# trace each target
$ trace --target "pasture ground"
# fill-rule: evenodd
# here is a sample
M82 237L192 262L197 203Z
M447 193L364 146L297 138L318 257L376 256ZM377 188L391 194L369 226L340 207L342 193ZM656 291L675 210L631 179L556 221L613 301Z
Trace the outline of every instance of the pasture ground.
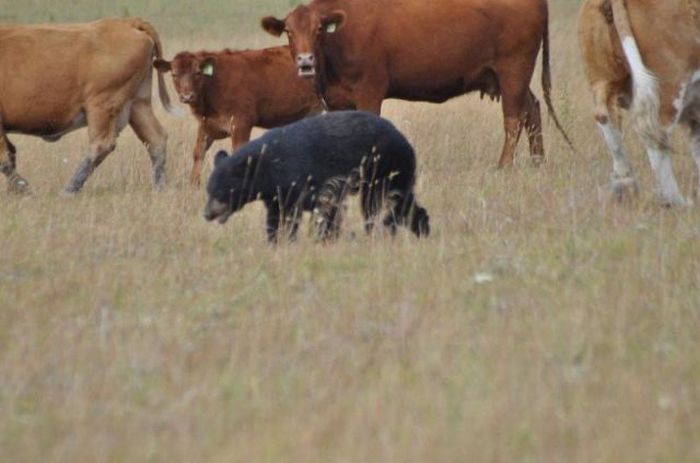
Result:
M148 156L128 128L120 138L118 147L73 200L58 196L86 151L86 132L77 132L54 144L16 135L20 170L35 190L29 198L0 193L0 461L279 461L700 462L700 207L672 211L656 206L648 165L634 136L626 137L643 189L637 202L620 207L606 193L611 162L594 125L575 38L576 2L551 1L555 106L581 153L573 156L549 122L545 134L548 163L537 169L529 164L523 139L515 168L502 172L494 170L502 142L500 107L471 96L440 105L387 102L385 112L417 147L420 170L418 197L431 214L434 235L420 243L404 231L396 238L363 235L354 200L339 243L321 246L305 234L297 243L269 248L263 237L263 207L248 207L222 227L201 219L206 194L186 185L195 131L193 120L157 113L169 132L169 186L160 195L151 191ZM140 15L152 21L161 32L167 57L182 49L259 47L277 43L256 27L260 15L285 12L295 2L278 0L110 2L79 0L67 7L59 2L3 0L0 22L85 20L104 15ZM696 174L685 137L678 137L675 168L684 193L692 192ZM532 85L539 96L539 71Z

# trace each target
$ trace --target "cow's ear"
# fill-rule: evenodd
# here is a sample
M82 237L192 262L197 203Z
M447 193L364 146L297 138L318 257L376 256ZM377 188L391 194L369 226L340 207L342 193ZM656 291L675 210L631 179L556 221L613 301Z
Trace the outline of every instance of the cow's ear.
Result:
M159 72L164 73L171 71L171 63L168 61L161 59L156 59L153 63L154 68L159 71Z
M268 16L261 19L261 27L270 34L279 38L285 30L286 26L285 22L276 18L272 16Z
M216 167L224 160L228 157L228 155L226 151L222 150L220 150L216 155L214 159L214 166Z
M323 17L322 21L322 25L323 29L326 33L330 34L334 33L338 31L344 26L347 16L345 12L341 10L336 10Z
M200 69L203 75L210 77L214 75L215 68L215 64L216 60L212 57L208 57L200 62Z

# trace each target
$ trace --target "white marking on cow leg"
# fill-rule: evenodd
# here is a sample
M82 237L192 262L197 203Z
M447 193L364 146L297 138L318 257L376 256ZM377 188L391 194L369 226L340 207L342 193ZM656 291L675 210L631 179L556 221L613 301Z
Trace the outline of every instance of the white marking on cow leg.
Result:
M684 206L689 204L683 197L680 192L673 173L670 154L666 151L651 147L647 147L647 152L651 166L656 178L658 187L658 191L661 204L665 206Z
M611 185L613 192L620 201L625 193L629 191L636 192L636 184L630 162L624 147L619 129L609 122L604 124L598 123L598 126L609 149L613 160L613 172L611 176Z
M623 145L620 131L610 123L602 124L598 123L598 126L613 157L613 164L614 174L619 178L629 177L632 176L632 171L629 160Z
M692 146L691 150L693 158L696 164L698 172L698 176L695 194L696 198L700 199L700 123L696 123L693 127L692 136Z

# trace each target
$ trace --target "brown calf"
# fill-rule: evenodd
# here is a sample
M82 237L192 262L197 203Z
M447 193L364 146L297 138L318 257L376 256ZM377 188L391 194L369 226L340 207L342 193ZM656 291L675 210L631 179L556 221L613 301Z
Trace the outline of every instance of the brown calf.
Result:
M196 185L200 184L201 167L206 151L215 140L231 136L234 151L249 139L253 127L271 128L287 124L312 114L320 112L322 108L314 90L313 83L296 78L296 67L291 59L288 47L276 47L261 50L206 52L191 53L186 51L178 53L172 61L156 60L153 65L161 72L171 72L181 101L189 105L193 114L199 122L197 141L194 149L191 182Z
M271 17L262 18L262 27L276 37L286 32L299 76L315 78L330 107L340 110L347 99L358 109L380 113L383 99L394 98L415 101L440 102L473 91L479 91L495 98L502 98L505 130L505 141L499 163L501 167L512 164L516 145L523 126L528 132L531 156L540 161L544 155L539 104L529 87L539 49L543 49L542 87L547 108L561 130L553 111L550 96L551 85L549 62L548 11L546 0L314 0L307 6L298 6L282 20Z
M158 186L163 184L167 135L153 113L151 105L152 59L162 57L162 47L157 33L148 22L135 18L131 19L106 19L84 24L44 25L0 25L0 170L6 175L11 190L24 191L29 185L16 171L16 150L6 137L8 133L18 133L39 136L48 141L56 141L68 132L88 126L89 149L86 157L66 187L66 192L77 193L97 166L115 149L117 135L128 123L147 148L153 165L154 182ZM158 78L160 99L166 109L172 110L161 74Z
M581 9L578 26L579 38L588 79L594 95L596 118L613 158L612 182L615 193L621 197L629 188L636 189L632 168L622 142L620 127L620 107L631 109L636 128L645 143L650 163L656 177L660 202L665 205L683 205L688 203L679 191L671 166L669 139L671 129L678 123L689 126L692 134L693 156L700 170L700 0L586 0Z

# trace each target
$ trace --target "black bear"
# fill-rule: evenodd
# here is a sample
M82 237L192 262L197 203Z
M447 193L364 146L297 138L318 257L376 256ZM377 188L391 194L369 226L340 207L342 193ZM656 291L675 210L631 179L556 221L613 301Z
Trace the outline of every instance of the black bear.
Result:
M325 240L338 236L343 200L349 194L359 193L367 233L372 229L372 220L382 208L388 209L383 222L394 233L398 225L405 225L418 236L427 236L430 230L428 212L415 201L414 192L416 162L413 148L402 134L388 121L371 113L355 111L337 111L305 119L290 125L270 130L260 138L246 144L230 157L222 150L215 157L215 167L209 179L207 189L209 197L205 210L205 218L223 223L234 213L253 200L262 199L267 209L267 237L272 242L276 241L280 229L287 229L289 238L294 239L303 210L316 213L316 228L318 238Z

